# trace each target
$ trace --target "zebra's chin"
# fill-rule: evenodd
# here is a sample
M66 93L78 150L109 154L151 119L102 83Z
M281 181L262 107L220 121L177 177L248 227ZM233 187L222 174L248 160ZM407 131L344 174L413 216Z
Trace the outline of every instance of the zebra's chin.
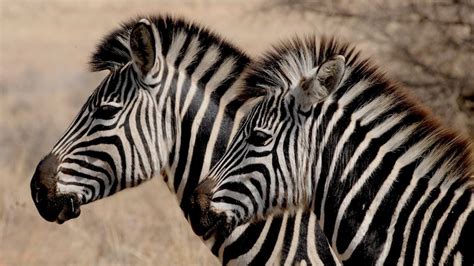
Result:
M204 240L207 240L211 238L218 239L226 239L230 234L233 231L234 227L229 224L223 215L214 214L212 211L208 211L200 216L195 215L191 214L190 216L190 220L192 227L193 231Z
M79 201L76 195L70 195L64 202L63 207L59 213L57 217L56 222L59 224L61 224L68 220L76 218L80 215L81 211Z
M70 193L57 195L50 197L42 198L40 193L32 191L33 200L38 211L41 216L46 220L50 222L55 222L61 224L68 220L76 218L81 214L80 206L80 201L76 194Z

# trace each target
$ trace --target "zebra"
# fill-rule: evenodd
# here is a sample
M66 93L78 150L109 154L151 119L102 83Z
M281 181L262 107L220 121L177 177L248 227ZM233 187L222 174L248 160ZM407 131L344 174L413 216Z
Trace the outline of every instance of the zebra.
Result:
M32 198L41 216L48 221L60 223L80 216L80 206L114 194L127 188L135 187L156 176L161 176L171 192L175 194L185 217L189 217L189 199L201 177L224 152L231 136L235 134L243 114L248 110L259 91L241 90L242 76L251 60L246 54L202 26L169 16L156 16L133 19L103 39L92 56L91 67L93 71L109 70L108 74L89 98L64 134L46 157L39 163L30 183ZM338 265L327 239L318 226L314 226L315 214L301 211L297 213L269 218L263 222L245 224L216 238L204 239L211 250L224 263L245 264L265 261L274 262L311 261Z
M223 157L214 165L192 195L192 208L212 222L202 223L200 219L194 220L194 227L207 234L222 230L229 230L243 223L263 219L268 216L303 208L316 214L318 223L329 240L332 249L343 264L367 265L397 264L402 265L429 265L438 264L473 265L474 227L474 208L472 160L468 141L449 131L397 84L385 76L380 69L367 58L362 57L355 46L332 38L311 37L291 39L265 53L251 68L245 82L246 89L260 89L266 92L247 114Z

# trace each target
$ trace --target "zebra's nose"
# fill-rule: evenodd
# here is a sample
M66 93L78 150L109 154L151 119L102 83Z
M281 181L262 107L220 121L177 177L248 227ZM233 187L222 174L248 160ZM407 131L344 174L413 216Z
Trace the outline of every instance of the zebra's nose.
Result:
M79 205L80 205L78 197L73 194L65 194L57 195L56 189L57 185L57 169L59 165L59 159L54 154L49 154L39 163L31 180L30 185L32 198L39 213L44 219L51 222L56 221L60 223L64 222L66 220L79 216L80 212Z
M59 164L58 157L52 154L48 154L43 160L41 160L36 169L30 184L32 194L34 202L38 203L46 199L48 194L55 191L56 186L56 182L55 177L57 172L57 168Z
M212 215L210 215L210 195L206 193L202 193L198 188L192 195L190 201L190 207L189 216L192 227L194 231L197 235L202 236L206 234L212 226L213 222Z
M198 185L198 186L191 196L190 201L189 219L193 230L197 235L201 236L205 239L209 238L217 233L221 234L225 234L228 230L224 230L226 226L225 223L226 219L224 214L217 213L210 208L211 200L212 196L211 193L211 189L216 183L210 179L209 179Z
M45 219L49 221L55 221L59 211L53 211L59 208L52 208L51 204L49 199L54 197L54 195L56 188L56 184L55 177L57 172L57 168L59 164L58 157L52 154L48 154L44 159L40 161L31 180L30 184L31 194L34 202L41 216Z

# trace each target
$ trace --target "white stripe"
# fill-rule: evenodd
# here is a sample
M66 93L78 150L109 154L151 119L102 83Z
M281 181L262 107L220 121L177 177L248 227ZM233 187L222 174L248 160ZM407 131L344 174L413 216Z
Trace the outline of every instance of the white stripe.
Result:
M420 256L421 250L421 243L424 239L424 232L425 232L429 222L432 218L433 211L437 207L440 202L446 195L452 184L454 183L455 179L451 179L446 183L443 182L440 188L440 192L437 197L430 205L426 211L422 220L422 222L418 231L418 235L417 236L414 257L414 262L413 260L414 265L419 265ZM445 181L447 180L446 178Z
M369 228L372 223L374 216L379 208L381 203L390 191L394 183L397 182L397 178L401 169L406 166L415 161L430 145L430 141L421 141L409 148L395 163L392 170L381 186L365 214L364 218L357 231L354 237L348 246L346 250L342 256L344 260L351 257L353 252L364 238Z
M261 247L264 243L267 237L268 231L270 227L273 220L272 216L265 221L265 225L260 234L259 237L250 250L246 253L240 256L233 260L229 261L230 266L234 264L238 265L243 264L240 262L251 262L258 253L259 252Z
M321 113L319 114L314 126L314 132L309 132L312 133L311 139L311 143L314 145L319 145L316 143L317 135L322 134L319 130L325 113L326 113L328 108L331 103L332 105L332 99L328 98L323 104L321 108ZM313 158L318 155L317 154L316 152L311 152L308 159L309 162L313 162L317 159ZM314 191L314 189L318 187L318 182L319 178L315 178L315 188L311 187L311 183L310 181L310 186L308 187L308 191ZM313 126L314 120L310 119L308 119L308 123L304 126L309 129ZM317 175L312 172L313 171L313 167L310 168L310 173L307 175L312 177ZM317 168L319 167L320 169L320 165L316 165L315 171L319 172L322 170ZM313 208L315 203L314 201L316 197L313 197L312 207L313 205Z
M443 180L445 176L446 168L450 163L450 161L445 161L441 167L435 172L428 182L428 186L425 192L416 205L413 209L410 215L406 224L405 229L403 233L403 240L401 254L400 258L397 265L404 265L404 263L406 252L408 241L413 223L415 216L418 212L419 208L424 204L426 200L430 198L430 195L433 190L436 189Z
M166 57L169 67L174 67L177 58L181 50L181 49L185 42L188 34L182 31L181 31L177 33L176 33L171 37L172 41L171 43L167 54Z
M307 249L309 260L312 266L313 265L324 265L324 264L319 256L317 247L316 246L315 232L316 218L313 212L311 212L310 215L308 223L307 240Z
M219 104L218 112L215 118L215 121L209 137L209 141L207 145L202 169L202 173L206 173L209 172L210 166L212 161L212 157L215 152L214 148L216 143L219 136L222 120L224 118L226 109L227 102L223 102L227 99L221 98L219 103L213 103L215 104ZM221 66L214 76L216 79L216 87L223 83L230 75L234 69L236 63L234 59L227 59ZM222 78L220 82L218 78ZM231 87L230 90L235 88Z
M420 178L424 177L430 171L431 171L435 164L441 157L439 153L436 153L436 150L429 153L421 163L417 166L415 170L412 178L409 185L402 195L396 207L391 219L390 225L387 231L387 239L384 245L383 250L376 264L380 266L384 265L386 259L389 253L392 243L395 232L395 226L398 221L398 217L408 201L417 185Z
M436 227L433 233L433 237L430 242L429 245L429 250L427 258L427 262L426 265L433 265L434 251L440 232L442 226L445 222L452 209L457 202L457 201L463 194L466 190L466 188L464 187L460 187L455 191L454 196L451 200L449 207L445 210L442 216L439 220L436 225Z
M288 212L285 212L282 218L282 224L281 224L277 240L273 249L273 251L271 255L266 263L266 265L272 265L279 264L281 261L283 242L284 240L288 217L289 216Z
M211 46L203 57L201 61L198 66L192 74L191 79L191 86L184 102L184 104L181 110L181 121L188 110L193 98L196 91L204 88L200 88L198 82L206 72L218 59L220 53L217 47Z
M189 176L190 166L194 154L193 151L199 129L210 99L211 93L215 88L222 81L222 77L217 73L210 79L205 88L192 88L192 90L204 89L204 97L198 110L194 118L191 129L191 139L189 143L188 157L187 158L184 172L176 194L179 202L181 202L186 184ZM203 58L192 77L193 83L198 82L197 76L201 77L219 58L219 50L213 45L206 53ZM185 109L181 111L183 117L192 101L192 96L195 94L190 91L187 96L185 103ZM228 66L224 68L224 73L228 73ZM220 72L222 67L217 71Z
M413 131L417 126L416 124L407 127L402 130L398 132L389 140L384 144L380 148L376 156L350 190L346 195L339 208L335 222L334 233L333 232L332 243L333 249L340 254L336 246L336 242L338 237L339 229L343 217L346 211L353 199L366 183L369 178L372 174L377 168L387 153L399 147ZM347 249L342 256L342 260L346 260L348 259L347 255L351 255L349 254Z
M466 222L469 216L474 210L474 195L471 194L471 197L468 206L465 211L461 214L456 223L452 233L444 250L440 260L440 265L442 265L446 264L446 261L449 255L458 242L461 234L462 229ZM460 265L461 263L462 257L460 253L458 252L454 258L455 262L454 265Z
M362 80L356 84L341 97L338 101L338 108L332 117L328 124L324 133L323 140L319 147L318 156L318 160L316 166L316 172L315 176L319 177L321 173L323 156L323 151L326 146L329 139L335 126L339 120L343 117L344 112L344 108L349 104L359 95L366 89L371 85L367 80ZM319 220L322 230L324 230L325 216L325 197L323 197L321 205L321 216ZM327 176L326 181L324 185L324 194L326 191L329 186L331 180L330 176Z
M153 150L153 142L149 142L151 141L150 131L147 126L145 113L148 111L146 107L149 107L148 98L150 95L147 93L140 93L140 99L142 103L141 110L139 110L140 114L140 122L139 120L140 127L137 131L141 130L143 135L143 139L137 136L140 140L143 146L138 151L142 156L144 168L145 170L144 177L148 177L151 176L152 169L155 165L150 165L148 156L145 151L145 147L149 147L151 155L154 153L150 150Z
M223 255L224 252L226 247L232 244L239 239L241 235L245 232L250 224L251 223L246 223L237 227L232 231L230 236L225 239L219 250L219 255L217 256L221 259L221 263L222 263ZM213 240L208 243L206 241L206 244L210 244L208 249L211 249L213 244L214 244L215 240Z
M302 211L303 210L299 209L298 210L295 217L293 234L291 243L290 248L288 252L286 260L284 264L285 266L292 265L297 249L299 245L299 241L300 227L302 215Z
M349 172L353 170L356 165L357 161L361 155L369 146L370 142L374 139L378 138L391 129L401 121L405 116L405 114L401 114L399 115L390 117L369 132L367 134L364 139L354 152L346 166L340 179L341 183L345 181L348 176Z

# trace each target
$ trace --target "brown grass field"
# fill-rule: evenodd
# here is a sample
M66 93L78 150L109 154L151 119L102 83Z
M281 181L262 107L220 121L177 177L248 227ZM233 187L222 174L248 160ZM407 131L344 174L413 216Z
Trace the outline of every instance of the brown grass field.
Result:
M51 148L71 121L82 104L106 73L90 73L86 63L100 38L117 27L119 23L139 14L172 14L182 16L206 25L245 50L252 56L256 56L272 43L298 33L335 34L356 42L368 55L381 53L383 49L365 41L347 25L338 24L332 25L321 19L309 23L297 14L289 15L275 11L264 13L258 11L261 2L236 0L161 1L157 0L119 1L0 0L0 251L0 265L215 265L219 263L194 234L182 215L173 196L159 179L155 179L137 188L128 190L108 198L83 207L81 216L62 225L45 222L38 214L31 199L29 187L29 182L37 163ZM374 56L380 64L384 56ZM394 66L386 64L389 74Z

